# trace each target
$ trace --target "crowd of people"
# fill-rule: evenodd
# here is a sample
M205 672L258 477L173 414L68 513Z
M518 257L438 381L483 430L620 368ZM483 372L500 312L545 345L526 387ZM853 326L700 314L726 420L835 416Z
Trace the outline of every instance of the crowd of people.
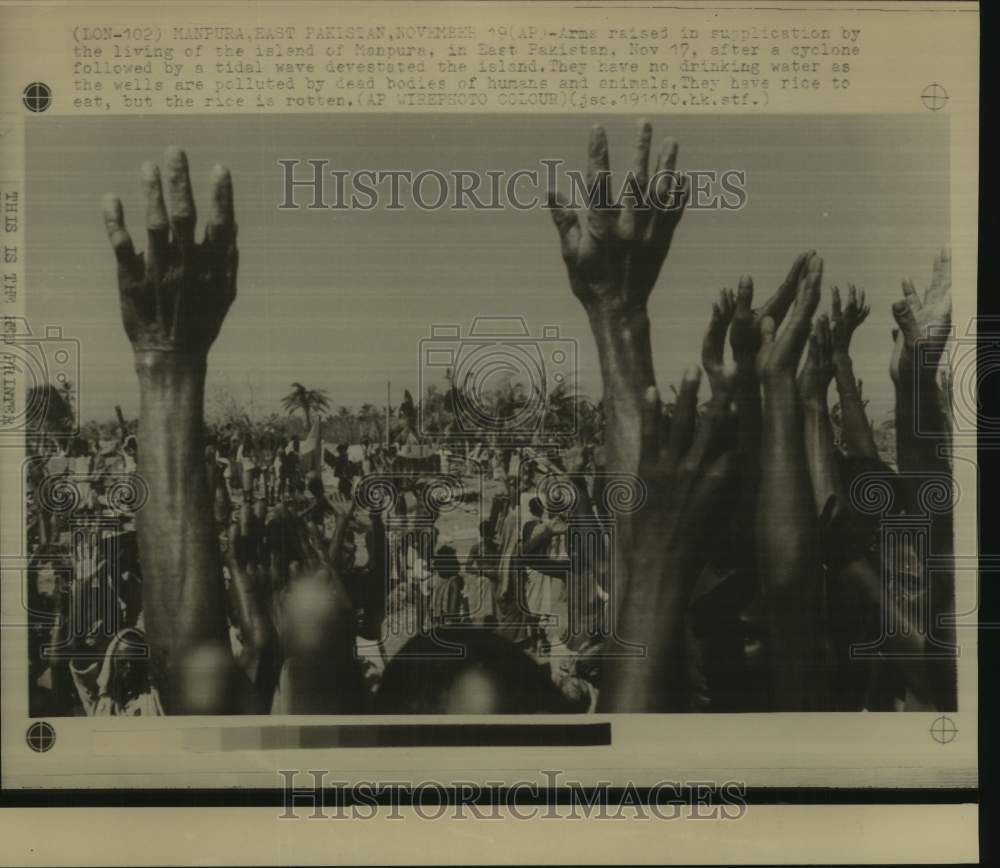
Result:
M870 312L864 291L823 287L823 260L815 250L797 255L784 281L761 303L749 275L712 303L699 365L685 372L667 405L656 385L647 305L689 194L669 139L650 173L650 127L639 125L630 176L639 195L612 204L607 138L595 127L588 146L588 205L574 210L555 194L549 202L571 288L591 322L603 380L600 432L585 442L513 444L485 436L429 443L416 434L411 401L390 444L341 444L205 427L203 403L208 353L236 296L237 246L231 177L216 167L203 241L195 241L195 210L185 154L172 147L165 154L165 183L152 163L141 170L147 204L145 253L137 253L116 196L105 199L104 218L117 261L123 323L135 353L141 407L136 433L121 432L119 473L140 479L143 495L122 506L100 485L74 510L47 510L42 476L32 482L31 711L44 714L463 713L872 710L950 709L956 706L955 654L946 623L953 610L952 539L949 394L942 367L951 314L949 253L938 254L925 292L904 280L885 357L895 390L895 457L880 455L851 362L851 338ZM458 539L448 512L475 508L469 537ZM59 475L63 455L47 455L48 475ZM94 478L96 449L80 448ZM828 395L834 382L839 412L832 418ZM710 398L698 403L704 376Z

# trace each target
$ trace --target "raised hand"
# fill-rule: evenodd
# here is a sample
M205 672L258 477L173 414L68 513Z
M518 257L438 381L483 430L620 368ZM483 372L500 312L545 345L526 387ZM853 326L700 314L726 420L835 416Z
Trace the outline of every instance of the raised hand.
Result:
M620 202L613 202L607 138L603 127L594 127L590 135L586 181L587 203L577 211L555 191L550 192L549 206L560 237L563 257L574 293L588 310L608 308L617 312L644 311L646 302L655 283L688 198L688 179L676 174L677 144L672 138L664 140L654 175L649 177L649 160L652 131L648 121L641 121L637 129L631 167Z
M211 201L203 242L195 243L196 211L185 152L175 147L165 151L166 205L159 168L150 162L143 165L141 174L146 200L147 249L138 255L125 225L122 203L118 197L110 194L104 199L104 222L117 259L121 310L125 330L137 353L153 351L207 354L236 295L237 253L232 181L228 170L221 166L213 168Z
M862 383L855 376L849 350L853 334L869 315L870 310L864 292L849 284L846 305L837 286L832 288L831 323L830 330L833 368L840 400L841 432L845 449L850 455L876 460L878 452L865 410L865 405L861 392Z
M870 308L865 301L865 293L857 289L853 284L849 284L847 302L843 305L840 290L837 286L832 287L832 303L831 314L832 346L833 352L839 354L848 354L852 334L865 320L869 316Z
M226 169L214 169L212 199L202 244L194 243L196 213L184 151L172 147L165 152L166 202L158 168L146 163L141 173L147 201L147 250L139 256L125 227L122 204L115 195L104 197L103 218L117 260L120 304L126 334L134 347L140 391L139 450L136 472L148 483L149 499L136 518L139 553L143 568L143 614L151 655L151 672L166 711L173 713L203 713L210 707L217 713L234 708L236 671L231 658L219 541L213 511L218 488L206 465L203 414L208 351L235 296L237 260L232 182ZM199 665L208 660L221 677L197 689ZM218 501L220 520L228 510L224 497Z
M902 280L902 286L904 298L894 303L892 309L898 328L893 334L895 345L890 371L894 382L899 382L900 372L912 370L915 350L918 340L923 347L921 361L922 367L933 370L941 358L950 328L952 304L951 293L951 261L949 249L944 248L934 262L932 279L922 301L911 280Z
M769 317L777 323L781 322L795 299L801 276L812 253L802 253L797 257L785 279L772 296L758 309L753 308L754 285L751 277L744 275L740 280L736 296L736 304L730 329L730 342L739 374L755 370L755 362L762 338L761 325L764 319Z
M916 509L920 477L925 474L950 475L951 408L949 395L939 382L940 364L951 329L951 257L946 247L935 259L930 285L921 298L911 281L903 280L903 298L893 304L892 311L898 327L893 332L894 343L890 365L890 374L896 388L895 421L897 466L907 477L904 487L906 500ZM935 514L931 532L935 549L946 552L952 544L951 511L947 510Z
M724 369L724 353L726 332L732 322L736 307L736 297L731 289L724 288L720 293L718 301L713 302L711 319L702 344L702 366L707 374L713 394L720 388Z
M827 400L829 386L834 374L832 335L829 318L824 314L815 319L805 363L800 371L797 384L800 399L804 412L804 431L807 458L817 514L821 514L828 502L844 503L846 495L838 467L834 437Z
M702 552L702 543L719 525L712 512L719 506L718 498L725 483L732 478L735 456L731 451L721 455L735 372L731 367L720 372L716 390L706 412L695 430L698 417L697 402L701 374L696 368L685 373L672 417L668 426L656 388L647 390L642 432L642 458L639 475L645 488L646 500L636 519L636 558L648 562L663 556L672 564L688 564ZM683 577L685 581L697 578L695 572ZM650 546L658 552L645 553Z
M800 397L803 402L814 401L826 401L827 392L834 373L832 333L829 319L824 313L815 320L804 365L799 373L797 382Z
M823 260L813 252L809 256L798 278L794 304L788 316L788 321L779 335L777 331L785 312L776 307L762 318L760 326L761 345L756 358L757 373L763 381L795 376L801 356L809 337L812 318L820 299L820 287L823 269Z

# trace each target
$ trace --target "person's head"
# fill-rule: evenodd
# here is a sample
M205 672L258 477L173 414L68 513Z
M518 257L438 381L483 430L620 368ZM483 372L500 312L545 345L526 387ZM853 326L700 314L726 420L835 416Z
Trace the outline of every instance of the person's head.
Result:
M186 714L214 715L232 712L238 700L238 671L229 648L221 643L207 642L195 646L177 661L177 670L172 680L177 686L177 712Z
M296 435L291 436L291 444L294 451L298 452L300 447L300 438Z
M363 435L361 439L361 445L367 447L372 443L370 439L367 435Z
M560 692L546 670L508 640L491 631L466 627L441 627L432 635L419 635L408 641L386 667L376 698L376 712L382 714L503 714L556 713L568 710Z
M529 502L529 510L532 516L538 519L543 518L545 511L541 500L537 497L532 497Z
M293 578L279 600L278 629L288 656L302 660L327 655L339 644L350 644L353 637L353 610L348 598L340 585L333 582L325 571L320 570Z
M451 578L460 574L461 570L460 563L454 548L450 546L442 546L437 551L434 557L433 567L435 572L443 578Z
M338 455L346 456L349 446L345 443L341 443L337 445L337 449Z
M321 499L324 495L324 488L322 480L318 474L314 472L310 472L307 478L307 490L316 500Z
M135 630L128 630L120 633L109 650L113 656L111 678L108 688L118 704L122 706L146 692L150 687L149 677L148 654L142 634Z

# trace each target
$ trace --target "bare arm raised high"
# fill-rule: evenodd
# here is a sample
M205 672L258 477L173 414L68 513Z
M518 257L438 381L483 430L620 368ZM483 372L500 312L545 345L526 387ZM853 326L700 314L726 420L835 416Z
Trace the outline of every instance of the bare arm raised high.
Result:
M770 315L761 322L762 343L757 355L757 369L763 391L763 418L760 485L757 514L757 559L769 621L773 704L776 710L814 710L823 703L819 622L821 607L820 565L816 551L817 520L807 463L802 414L795 379L799 361L809 337L811 319L819 301L823 261L812 252L799 279L795 303L780 334L776 334L779 323Z
M168 713L232 711L231 691L223 690L208 698L191 695L179 678L188 657L215 661L220 683L229 679L225 605L218 536L204 457L203 405L208 352L236 295L237 254L232 182L228 171L219 165L213 168L211 200L203 241L195 242L196 211L185 152L171 147L165 152L165 196L159 168L149 162L142 167L142 183L146 198L147 241L145 254L138 254L125 227L122 202L111 194L104 199L104 220L117 261L121 311L125 330L133 347L140 392L138 471L149 487L149 499L137 517L138 542L143 568L143 612L156 683Z
M671 139L664 140L654 175L648 175L652 129L646 120L637 125L631 165L621 203L612 203L607 136L601 127L593 127L588 144L587 204L575 210L553 190L550 194L551 213L560 237L562 255L573 292L586 311L597 346L602 376L607 456L604 470L610 474L637 474L640 461L640 438L646 391L655 387L647 302L667 254L688 197L687 179L676 174L677 144ZM617 523L619 544L616 549L614 598L620 597L631 578L621 553L631 547L631 518L625 514Z
M657 279L688 197L687 179L676 174L677 144L671 139L664 140L654 176L649 175L651 128L644 120L638 124L630 172L632 196L624 196L622 206L612 204L607 136L601 126L592 129L588 147L587 185L589 200L586 206L576 211L554 192L551 196L551 212L560 236L563 257L572 289L587 313L598 348L603 379L608 448L607 470L637 472L639 460L639 437L645 392L654 382L647 301Z
M838 286L832 289L832 308L831 327L834 374L839 396L845 449L849 455L870 459L878 459L878 452L866 414L859 386L854 373L852 360L849 352L850 342L854 332L866 319L870 309L866 303L864 293L851 284L848 290L847 302L843 304Z

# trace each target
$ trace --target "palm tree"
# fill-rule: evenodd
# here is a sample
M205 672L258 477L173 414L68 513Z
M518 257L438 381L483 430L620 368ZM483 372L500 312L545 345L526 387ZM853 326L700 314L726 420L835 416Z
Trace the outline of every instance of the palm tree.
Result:
M282 399L282 405L289 415L293 415L296 410L301 410L304 416L307 429L311 429L313 412L322 412L327 410L329 406L329 400L324 390L310 390L300 383L294 382L291 386L292 391Z
M357 417L361 427L362 434L370 437L375 440L378 440L380 435L378 423L379 411L375 406L367 402L362 404L357 413ZM374 428L374 438L372 435Z
M354 442L355 438L355 417L353 412L348 406L339 406L337 413L338 430L337 437L348 442Z

